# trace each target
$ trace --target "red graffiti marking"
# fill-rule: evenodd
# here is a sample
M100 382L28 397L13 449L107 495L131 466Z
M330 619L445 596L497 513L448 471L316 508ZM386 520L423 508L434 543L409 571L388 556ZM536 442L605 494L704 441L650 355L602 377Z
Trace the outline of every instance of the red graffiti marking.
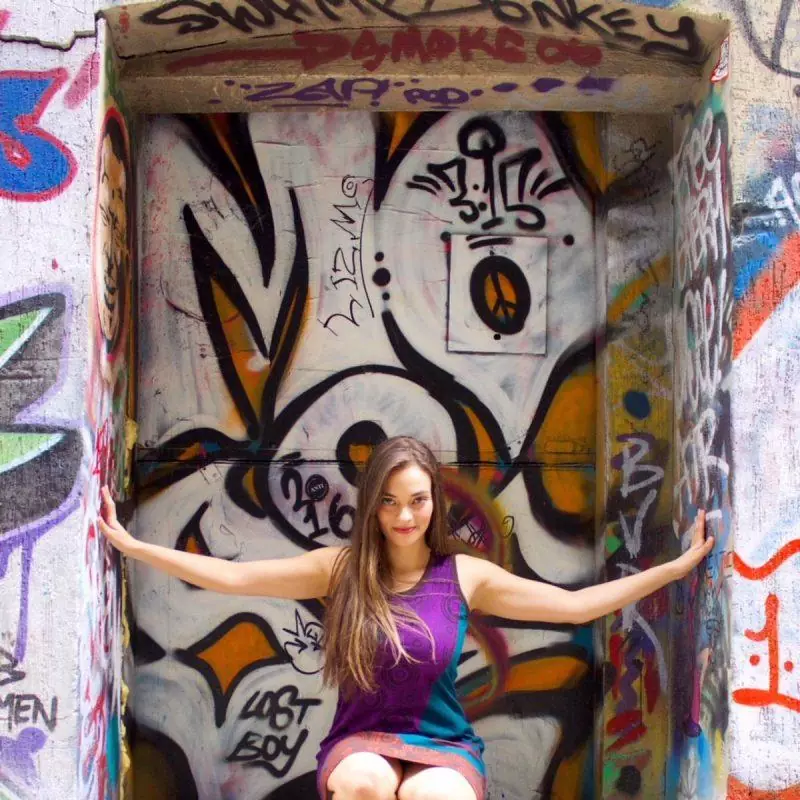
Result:
M89 783L92 779L92 773L95 773L96 784L98 788L98 797L103 797L109 781L109 774L107 756L104 745L105 740L108 734L109 721L106 709L106 698L100 694L95 700L88 715L83 722L81 730L82 747L87 746L82 765L82 777L85 783ZM90 680L87 678L84 694L85 701L91 701L90 686Z
M617 632L609 638L609 661L613 665L615 677L611 690L611 694L619 711L606 723L606 733L617 738L607 748L607 752L617 752L641 739L648 732L643 717L643 707L651 714L661 693L658 667L653 655L652 647L642 646L631 637L624 637ZM636 685L639 680L644 690L643 694ZM621 614L616 622L621 622Z
M607 723L606 732L612 735L621 734L619 738L617 739L607 748L609 752L617 751L630 744L636 741L646 734L647 730L642 721L642 714L641 710L632 710L620 713Z
M760 707L775 705L800 713L800 698L781 693L779 689L780 675L780 642L778 616L780 604L779 598L774 594L768 594L765 604L765 625L760 631L745 630L745 636L753 642L767 642L768 648L769 689L749 688L738 689L733 692L733 699L741 705ZM737 553L733 555L734 569L746 580L762 580L772 575L787 561L800 552L800 538L786 542L767 562L760 566L748 565ZM786 672L792 673L794 667L793 661L787 659L783 665ZM753 654L749 659L751 665L756 666L760 663L760 656Z
M82 103L99 84L100 68L100 51L93 51L84 61L64 96L64 105L70 109L75 109Z
M732 776L729 775L727 791L727 800L800 800L800 785L797 785L783 789L769 790L762 790L754 788L743 783Z
M771 262L761 273L735 307L733 344L734 358L738 357L747 344L793 289L800 285L800 234L794 233L785 239L779 251Z
M0 10L0 33L4 29L8 22L11 16L11 12L7 10Z
M560 64L570 61L581 66L591 67L600 64L603 57L602 51L598 46L582 44L577 38L572 38L566 41L550 37L542 37L537 43L536 50L537 54L542 61L549 65Z
M745 636L750 640L756 642L766 641L768 645L769 671L769 689L750 688L738 689L733 692L733 697L739 704L748 706L761 707L776 705L800 713L800 699L779 692L780 650L778 621L779 599L775 594L769 594L766 599L765 606L765 615L766 619L764 627L759 631L745 630Z
M771 575L786 561L800 552L800 539L796 539L788 542L771 558L763 565L759 567L754 567L747 564L738 554L734 553L733 557L735 570L744 578L748 580L761 580Z
M177 59L168 65L168 71L173 73L211 64L251 61L271 62L284 61L298 61L303 69L312 69L345 58L360 62L363 68L371 72L377 70L388 57L392 62L413 61L424 64L442 60L457 53L464 62L472 61L475 53L484 53L494 60L509 63L525 63L524 36L505 25L494 31L494 40L486 28L473 29L462 26L457 34L437 29L426 32L414 27L394 31L390 43L379 41L374 31L367 29L360 32L356 38L341 33L297 31L293 34L294 47L247 49L228 49L209 54L189 56Z
M123 34L127 34L129 30L130 26L130 15L128 11L121 11L119 18L119 23L120 29Z

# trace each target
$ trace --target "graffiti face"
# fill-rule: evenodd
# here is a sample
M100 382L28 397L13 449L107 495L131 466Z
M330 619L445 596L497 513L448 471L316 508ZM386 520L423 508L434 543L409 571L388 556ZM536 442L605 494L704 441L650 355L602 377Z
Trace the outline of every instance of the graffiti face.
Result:
M100 328L109 353L113 353L119 340L124 310L126 284L130 275L131 251L129 225L129 161L123 124L119 115L109 112L101 141L98 188L99 228L97 232L100 244L95 267L98 290L98 313Z

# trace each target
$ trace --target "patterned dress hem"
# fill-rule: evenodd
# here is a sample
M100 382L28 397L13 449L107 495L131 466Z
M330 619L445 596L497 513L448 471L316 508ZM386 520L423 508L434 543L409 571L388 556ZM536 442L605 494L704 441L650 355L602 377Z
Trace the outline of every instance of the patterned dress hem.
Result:
M465 756L461 756L456 753L433 750L424 746L407 744L399 736L375 732L365 732L345 737L334 746L318 769L317 783L320 799L327 800L330 796L327 787L327 782L336 766L346 757L354 753L369 752L406 762L422 764L434 767L446 767L457 771L468 781L478 800L485 800L485 777L471 765ZM441 744L450 747L458 746L443 739Z

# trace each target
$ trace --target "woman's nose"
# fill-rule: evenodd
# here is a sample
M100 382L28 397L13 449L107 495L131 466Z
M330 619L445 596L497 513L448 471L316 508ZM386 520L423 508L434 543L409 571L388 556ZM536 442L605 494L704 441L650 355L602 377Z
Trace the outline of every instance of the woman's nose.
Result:
M403 506L399 511L398 516L400 520L408 520L412 519L412 514L410 508L407 506Z

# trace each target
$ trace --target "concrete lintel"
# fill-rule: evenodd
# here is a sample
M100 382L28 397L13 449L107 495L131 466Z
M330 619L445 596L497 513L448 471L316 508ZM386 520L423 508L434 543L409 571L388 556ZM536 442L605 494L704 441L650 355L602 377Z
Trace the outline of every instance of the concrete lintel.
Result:
M692 101L694 82L679 78L631 73L615 78L599 78L565 75L561 77L521 75L486 76L438 75L417 78L411 73L394 74L391 78L353 77L346 73L331 72L326 77L302 76L286 71L272 74L254 73L238 74L235 79L225 75L170 76L152 74L124 80L126 96L132 108L142 113L197 113L321 107L394 111L452 110L462 108L473 110L564 110L607 112L667 113Z
M221 44L240 46L266 37L315 31L334 31L350 28L377 32L384 28L413 27L429 31L445 27L464 27L474 30L507 30L512 41L514 32L573 39L584 44L600 44L635 54L701 63L727 33L727 22L680 11L606 3L591 3L581 0L568 4L554 0L519 0L466 2L462 0L389 0L365 3L354 0L332 2L302 3L295 0L247 0L207 0L157 0L118 6L102 12L109 22L117 53L124 58L166 51L176 51Z

